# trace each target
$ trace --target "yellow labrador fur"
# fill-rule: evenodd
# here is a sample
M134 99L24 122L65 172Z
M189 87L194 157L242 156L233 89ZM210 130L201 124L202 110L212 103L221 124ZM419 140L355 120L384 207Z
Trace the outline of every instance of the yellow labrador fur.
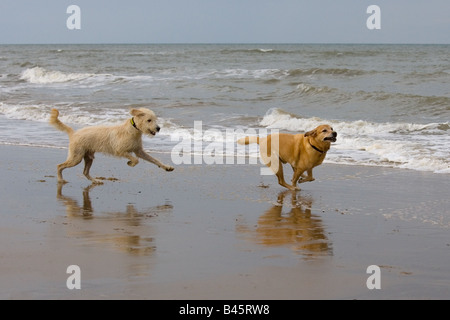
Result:
M300 183L314 180L312 173L313 168L321 164L325 158L327 152L330 148L331 143L336 141L337 134L330 125L321 125L304 134L292 134L282 133L269 135L263 138L255 137L246 137L238 140L238 144L245 144L258 143L260 146L260 154L263 162L273 170L277 177L280 185L291 190L299 190L297 183L302 176ZM290 163L294 172L291 185L287 184L284 179L283 170L283 164ZM303 175L306 170L307 176Z
M84 159L85 163L84 171L84 175L94 183L101 184L102 182L91 177L89 173L91 167L94 159L94 153L99 152L118 157L123 157L128 159L128 165L132 167L138 164L140 158L150 162L167 171L174 171L173 167L164 164L149 155L143 150L142 143L142 134L153 136L161 130L157 123L157 118L153 111L145 108L133 109L130 112L133 117L116 126L95 126L82 128L76 131L63 123L58 118L60 112L56 109L52 109L49 122L58 129L67 133L69 137L69 147L67 160L57 166L57 176L59 182L67 182L63 179L62 172L64 169L76 166Z

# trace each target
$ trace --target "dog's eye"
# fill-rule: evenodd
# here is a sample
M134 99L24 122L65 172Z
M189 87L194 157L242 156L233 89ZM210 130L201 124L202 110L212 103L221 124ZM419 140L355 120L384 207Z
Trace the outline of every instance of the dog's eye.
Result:
M325 129L322 131L323 133L327 132L327 129Z
M149 123L153 120L150 119L146 121L148 122Z

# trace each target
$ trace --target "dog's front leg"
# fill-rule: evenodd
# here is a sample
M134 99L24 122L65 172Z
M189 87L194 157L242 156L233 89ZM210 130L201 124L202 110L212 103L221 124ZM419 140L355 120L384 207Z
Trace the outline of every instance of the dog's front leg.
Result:
M171 166L169 166L162 163L158 160L152 157L146 153L143 149L138 149L140 150L135 151L136 156L154 164L161 168L162 168L167 171L172 171L175 169Z
M315 180L315 178L313 178L312 171L312 169L308 169L310 170L307 170L307 176L302 175L302 179L299 182L299 183L310 182Z
M126 163L131 167L132 167L136 166L139 162L139 160L135 157L130 154L131 153L127 153L123 155L128 159L130 160Z
M291 181L292 181L292 186L295 187L296 187L297 183L299 179L302 175L304 171L304 169L298 168L296 168L294 172L294 173L293 177Z

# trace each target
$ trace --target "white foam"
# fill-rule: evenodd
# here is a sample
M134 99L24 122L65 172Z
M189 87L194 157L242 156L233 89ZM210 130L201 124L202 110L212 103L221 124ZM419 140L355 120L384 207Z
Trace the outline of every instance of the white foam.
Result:
M75 82L79 82L83 84L96 85L101 85L107 83L120 81L133 82L175 81L186 80L201 80L213 77L220 79L234 78L241 79L260 79L264 80L281 79L289 75L289 71L277 69L256 69L252 70L239 68L218 70L214 69L206 70L200 72L196 71L180 74L175 73L171 70L165 70L158 74L148 75L135 75L131 76L127 75L98 74L86 73L68 73L56 70L48 70L39 66L31 68L25 69L19 78L33 84L61 84Z
M10 119L24 120L39 121L46 121L48 117L50 111L50 107L46 107L35 105L28 105L24 106L16 105L11 105L0 103L0 113L4 115Z
M65 106L61 107L52 105L37 105L33 104L29 105L11 105L0 102L0 114L3 114L7 119L26 120L36 122L48 122L51 110L56 107L60 112L59 119L63 122L70 125L75 125L80 127L94 125L113 125L118 124L130 117L129 113L129 109L125 108L119 109L100 109L96 112L93 112L89 106L85 108L70 106L70 111L66 112L64 110L69 107ZM165 127L165 126L171 131L179 129L180 127L170 121L160 117L158 120L160 126Z
M21 79L34 84L41 84L62 83L72 81L78 81L86 79L95 76L95 74L79 73L66 73L58 71L49 71L43 68L39 67L33 67L35 68L30 68L23 71L21 75Z
M331 120L327 120L315 117L311 118L303 118L300 116L294 115L277 108L271 108L266 114L259 124L265 127L298 132L304 131L308 131L323 123L327 123L333 126L336 131L339 129L349 135L393 133L402 133L404 134L417 131L428 130L435 130L443 124L436 123L422 124L400 123L380 123L370 122L362 120L358 120L350 122L346 121Z
M253 69L255 70L245 69L236 68L234 69L230 69L218 70L213 73L217 78L237 78L242 79L240 78L259 79L267 80L274 79L281 79L288 76L288 72L283 70L277 69Z

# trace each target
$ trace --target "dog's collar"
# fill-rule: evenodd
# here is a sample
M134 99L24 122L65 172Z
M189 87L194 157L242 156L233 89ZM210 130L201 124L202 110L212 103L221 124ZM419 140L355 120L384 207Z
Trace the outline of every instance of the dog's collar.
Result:
M320 153L324 154L326 152L319 149L312 144L311 143L308 139L308 141L311 147Z
M140 131L139 127L138 129L134 121L134 117L130 119L130 122L134 128L135 128L139 131Z

